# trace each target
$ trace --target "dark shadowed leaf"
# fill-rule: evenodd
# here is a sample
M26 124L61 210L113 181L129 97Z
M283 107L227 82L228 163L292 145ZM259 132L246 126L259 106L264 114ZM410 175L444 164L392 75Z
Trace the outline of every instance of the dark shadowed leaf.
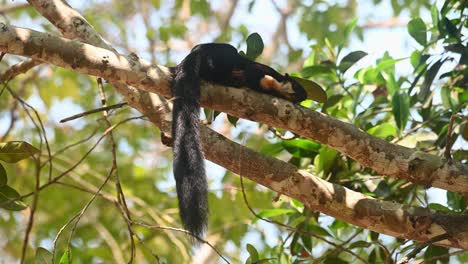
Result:
M327 99L327 95L326 93L320 85L313 81L297 77L291 77L295 80L306 90L307 94L307 98L308 98L314 101L322 103L326 101Z
M408 120L409 114L409 96L405 93L398 91L399 92L395 92L392 98L392 110L397 126L400 130L400 131L404 129Z
M422 102L426 101L427 97L430 95L431 91L431 86L440 68L445 61L441 60L439 60L433 64L427 71L423 84L421 85L421 89L418 95L418 99Z
M441 256L448 254L449 252L449 248L441 247L432 245L427 248L427 249L424 254L424 259L428 259L433 257L437 257L436 259L423 262L426 264L448 263L449 263L449 256L443 257Z
M425 46L427 42L427 32L426 34L427 29L425 24L423 20L420 18L416 18L414 19L413 19L408 23L407 28L409 33L417 42L423 46Z
M371 243L364 241L360 240L362 241L357 241L352 243L351 245L350 243L349 249L358 248L366 248L372 245L371 244Z
M237 123L237 122L239 119L238 117L227 114L227 118L230 123L235 127L236 127Z
M3 186L5 186L7 183L7 176L6 171L2 164L0 162L0 187Z
M26 142L22 141L12 141L4 143L0 143L0 160L2 160L9 163L14 163L40 152L38 149Z
M249 253L250 262L252 263L256 263L258 261L259 257L259 256L258 252L254 246L248 243L247 242L246 248Z
M251 33L253 34L249 35L246 41L247 43L247 50L246 55L249 59L254 60L263 52L264 46L263 41L261 37L258 33Z
M14 211L18 211L22 210L26 208L26 205L22 202L19 200L15 200L20 197L20 194L15 190L9 186L5 185L0 187L0 208L5 208L3 209Z
M367 55L367 53L363 51L353 51L345 56L341 61L338 67L339 70L343 73L347 71L348 69L358 61Z

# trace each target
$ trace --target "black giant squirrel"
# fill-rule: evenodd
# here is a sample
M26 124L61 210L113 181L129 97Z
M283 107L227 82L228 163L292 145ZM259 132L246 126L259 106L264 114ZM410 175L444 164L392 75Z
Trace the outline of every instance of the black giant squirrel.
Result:
M239 54L236 48L228 44L210 43L195 46L179 65L171 68L173 80L171 87L174 99L172 123L173 167L179 204L179 212L184 228L196 236L202 237L207 227L208 217L208 204L207 197L208 187L205 174L204 157L202 150L199 127L200 123L200 81L202 80L230 87L247 87L256 91L282 98L295 103L305 100L307 96L305 89L287 74L282 75L270 67L250 60Z

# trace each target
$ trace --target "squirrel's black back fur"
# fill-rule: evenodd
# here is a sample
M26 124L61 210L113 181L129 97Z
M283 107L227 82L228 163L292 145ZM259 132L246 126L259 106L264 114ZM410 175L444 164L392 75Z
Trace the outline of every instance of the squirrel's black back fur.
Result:
M266 65L254 62L238 54L236 49L228 44L209 43L198 45L192 49L191 53L176 67L171 68L173 77L172 90L174 98L172 132L174 157L173 167L179 204L180 215L184 228L191 232L198 237L202 236L207 227L208 214L207 187L199 127L200 120L199 116L200 106L200 81L203 80L234 87L246 86L252 89L286 99L295 102L300 102L306 98L305 90L296 82L287 75L282 75Z

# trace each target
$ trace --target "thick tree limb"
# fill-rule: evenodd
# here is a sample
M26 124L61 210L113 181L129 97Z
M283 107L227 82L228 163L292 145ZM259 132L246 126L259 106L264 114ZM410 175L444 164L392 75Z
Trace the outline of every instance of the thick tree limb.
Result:
M286 129L329 146L351 157L363 165L372 169L378 173L396 178L403 178L415 183L436 187L463 194L468 193L468 166L459 163L449 164L440 157L389 143L381 139L376 138L348 124L311 110L295 105L283 100L244 89L231 89L222 86L204 83L202 91L202 105L209 108L228 113L232 115L264 123L276 127ZM146 91L160 94L166 97L171 97L169 86L170 76L167 68L160 66L153 67L148 63L133 56L125 57L116 53L79 42L73 41L26 29L0 24L0 51L20 55L47 62L85 74L99 76L113 82L125 83ZM122 91L131 97L131 90Z

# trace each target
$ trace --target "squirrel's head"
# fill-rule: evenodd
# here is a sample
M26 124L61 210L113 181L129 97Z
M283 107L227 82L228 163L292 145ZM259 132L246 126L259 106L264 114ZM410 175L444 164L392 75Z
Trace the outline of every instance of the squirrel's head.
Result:
M287 99L295 103L303 101L307 98L307 94L305 89L295 80L289 76L290 75L286 73L284 76L284 80L281 83L280 91L283 96L287 97Z

